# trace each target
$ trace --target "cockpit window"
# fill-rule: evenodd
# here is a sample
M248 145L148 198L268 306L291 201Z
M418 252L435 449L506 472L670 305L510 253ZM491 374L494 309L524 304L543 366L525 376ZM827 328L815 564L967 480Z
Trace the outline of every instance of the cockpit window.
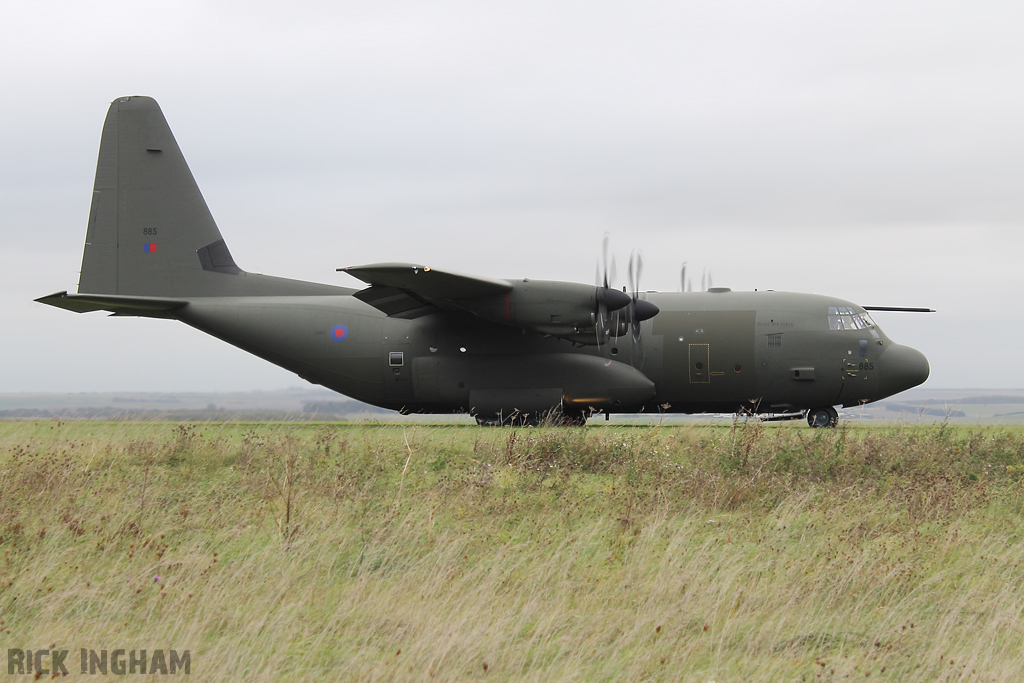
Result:
M876 325L866 313L858 313L853 308L844 306L830 306L828 312L829 330L862 330L872 328Z

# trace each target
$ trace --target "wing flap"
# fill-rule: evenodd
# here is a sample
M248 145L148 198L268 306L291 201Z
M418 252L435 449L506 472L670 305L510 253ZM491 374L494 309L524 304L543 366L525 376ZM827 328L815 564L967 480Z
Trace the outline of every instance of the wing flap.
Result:
M389 317L412 319L434 312L436 308L429 302L408 292L392 287L374 285L353 294L354 297L383 312Z

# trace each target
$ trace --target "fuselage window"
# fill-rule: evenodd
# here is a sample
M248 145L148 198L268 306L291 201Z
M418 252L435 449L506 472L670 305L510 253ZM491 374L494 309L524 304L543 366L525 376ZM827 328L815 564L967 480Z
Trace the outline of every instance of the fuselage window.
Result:
M392 367L400 367L404 365L404 352L389 352L389 365Z

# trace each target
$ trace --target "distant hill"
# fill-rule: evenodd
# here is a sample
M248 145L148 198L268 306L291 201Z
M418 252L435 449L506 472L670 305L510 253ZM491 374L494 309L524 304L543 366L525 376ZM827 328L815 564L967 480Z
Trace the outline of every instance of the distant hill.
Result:
M320 389L293 388L279 391L167 393L113 392L55 394L0 394L0 419L119 420L222 421L228 420L259 421L295 421L352 418L369 414L392 415L396 413L353 400L325 400L339 398L338 394Z

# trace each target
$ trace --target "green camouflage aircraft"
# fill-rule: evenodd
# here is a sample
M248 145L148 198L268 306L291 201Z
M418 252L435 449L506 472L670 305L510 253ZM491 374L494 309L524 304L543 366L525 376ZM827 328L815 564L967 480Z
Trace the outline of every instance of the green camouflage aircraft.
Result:
M919 351L892 342L872 320L867 307L819 295L768 291L734 292L724 288L667 293L639 291L641 259L630 258L630 293L610 286L607 262L597 285L462 275L421 264L385 263L339 269L368 284L360 290L248 273L235 263L157 103L149 97L118 98L111 105L103 128L78 293L61 292L40 298L40 302L77 312L104 310L117 315L176 319L291 371L305 379L367 403L408 413L470 413L482 424L533 423L551 413L577 425L596 413L751 413L774 419L805 419L814 427L836 425L837 407L873 402L923 383L929 375L929 363Z

